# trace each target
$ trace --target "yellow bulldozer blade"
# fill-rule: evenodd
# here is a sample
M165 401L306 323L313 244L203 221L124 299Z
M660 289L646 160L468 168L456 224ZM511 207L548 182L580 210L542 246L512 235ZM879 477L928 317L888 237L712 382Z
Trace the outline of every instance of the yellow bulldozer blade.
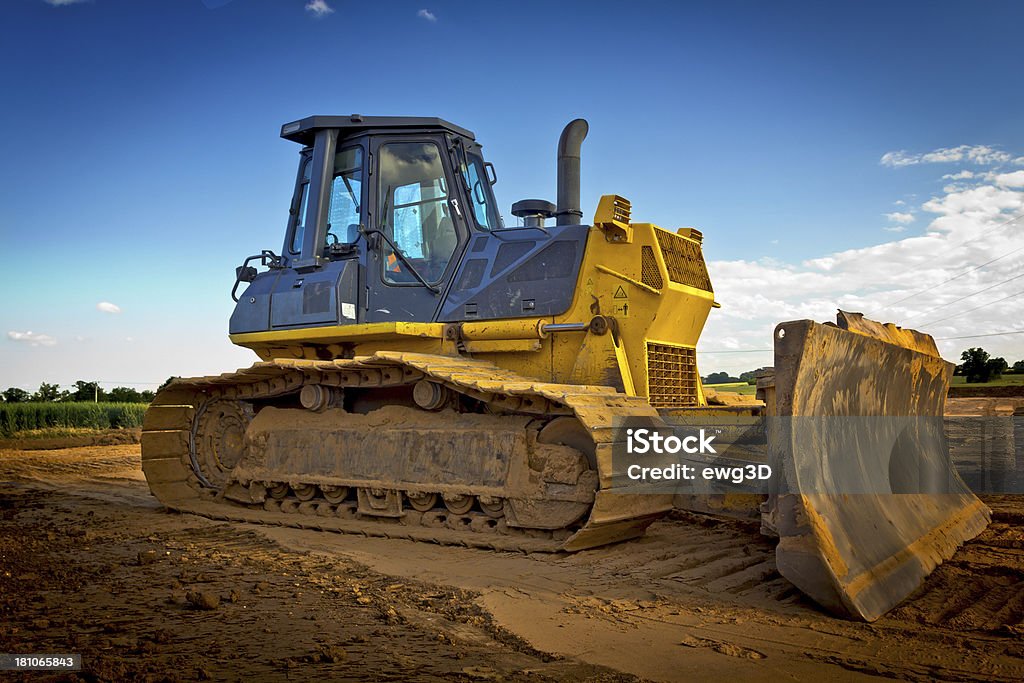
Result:
M840 615L872 622L912 593L936 566L951 556L959 545L982 532L990 520L990 511L966 486L951 464L942 427L943 409L953 366L942 359L930 336L840 311L837 326L804 320L779 324L775 331L775 391L766 391L771 459L782 468L784 480L778 494L769 498L766 522L778 532L777 562L780 573L822 606Z

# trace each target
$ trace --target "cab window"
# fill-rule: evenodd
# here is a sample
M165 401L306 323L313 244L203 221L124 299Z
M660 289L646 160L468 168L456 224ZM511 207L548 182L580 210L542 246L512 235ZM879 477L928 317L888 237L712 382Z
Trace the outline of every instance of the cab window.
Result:
M457 247L458 236L450 214L449 193L439 149L433 142L402 142L382 145L378 154L380 162L379 187L380 214L384 224L384 231L404 257L427 282L435 283L441 279ZM388 245L383 244L385 281L392 283L418 283L407 267Z
M327 244L355 242L359 233L362 181L363 152L361 147L353 146L342 150L335 155L333 173L329 198Z
M311 168L311 159L309 155L305 155L301 162L301 171L299 183L295 196L297 203L293 209L295 220L290 248L291 252L297 254L301 252L303 238L307 218L307 214Z
M463 166L462 171L470 193L470 205L472 209L472 213L478 227L487 230L498 229L497 213L494 209L493 198L490 191L490 183L487 178L482 158L473 154L468 154L468 164Z

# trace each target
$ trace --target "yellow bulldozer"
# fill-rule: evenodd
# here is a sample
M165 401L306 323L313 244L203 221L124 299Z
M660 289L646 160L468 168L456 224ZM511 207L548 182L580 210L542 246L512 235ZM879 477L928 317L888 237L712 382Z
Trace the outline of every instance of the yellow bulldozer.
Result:
M493 196L496 174L472 132L439 118L310 116L284 125L280 136L300 145L298 169L281 254L266 249L237 267L229 339L254 351L262 361L231 374L176 380L158 392L144 419L142 466L152 493L168 508L224 519L524 551L576 551L635 538L675 507L728 508L738 499L763 518L764 531L778 536L779 571L824 607L847 617L873 620L903 599L939 563L988 524L989 513L950 467L940 425L951 369L928 336L840 311L837 323L784 322L775 329L775 371L759 378L759 401L720 406L701 385L695 348L710 311L718 307L702 252L702 232L690 227L672 231L632 220L630 202L614 194L602 197L589 226L580 207L580 151L589 126L580 118L566 125L558 144L557 203L524 199L511 207L521 226L505 227ZM743 421L764 436L759 462L776 468L770 488L747 491L647 487L630 475L626 430L634 424L671 431L686 421Z

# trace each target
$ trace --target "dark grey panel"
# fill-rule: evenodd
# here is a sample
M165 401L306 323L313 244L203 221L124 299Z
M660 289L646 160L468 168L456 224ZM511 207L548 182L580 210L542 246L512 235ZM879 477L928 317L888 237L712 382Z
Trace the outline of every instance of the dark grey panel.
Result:
M486 268L489 262L486 258L474 258L468 260L460 271L460 275L454 289L459 292L470 292L477 289L481 285Z
M262 273L251 283L240 297L230 318L229 329L229 334L264 331L269 330L270 318L270 297L275 283L282 271L278 270L270 270Z
M355 323L357 314L356 298L358 293L357 280L358 263L354 260L333 261L317 272L299 273L289 269L284 271L275 285L271 295L270 312L270 325L274 328L304 325L347 323Z
M571 304L590 226L565 226L540 229L523 228L503 230L491 236L482 247L479 237L474 243L471 256L461 264L454 280L455 284L447 295L437 319L441 322L558 315L565 312Z
M512 282L533 282L538 281L561 280L575 275L574 264L578 263L578 254L581 250L580 246L576 241L561 240L552 242L531 258L527 259L507 277L507 281Z
M324 129L340 129L346 137L354 133L373 129L383 132L399 132L403 133L420 130L431 131L448 131L465 137L472 140L476 137L468 130L439 118L429 117L364 116L360 115L340 116L330 116L316 115L284 124L281 129L281 137L302 144L311 144L316 131Z
M528 241L504 243L500 245L491 270L491 278L505 270L512 264L520 260L536 246L536 241L530 240Z

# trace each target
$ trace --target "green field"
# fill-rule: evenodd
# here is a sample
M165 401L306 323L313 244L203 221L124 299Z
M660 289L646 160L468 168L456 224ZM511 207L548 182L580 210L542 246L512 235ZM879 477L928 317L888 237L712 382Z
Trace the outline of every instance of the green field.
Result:
M751 385L744 382L737 382L735 383L712 384L714 385L705 384L704 387L708 389L712 389L716 391L729 392L747 395L754 395L756 392L756 385Z
M143 415L148 405L139 403L88 403L84 402L50 403L30 403L0 403L0 436L9 437L32 430L133 428L141 426Z
M983 387L1008 386L1024 386L1024 375L1020 374L1010 374L1003 376L999 379L984 383L972 383L968 384L965 377L961 376L954 376L951 385L956 386Z

